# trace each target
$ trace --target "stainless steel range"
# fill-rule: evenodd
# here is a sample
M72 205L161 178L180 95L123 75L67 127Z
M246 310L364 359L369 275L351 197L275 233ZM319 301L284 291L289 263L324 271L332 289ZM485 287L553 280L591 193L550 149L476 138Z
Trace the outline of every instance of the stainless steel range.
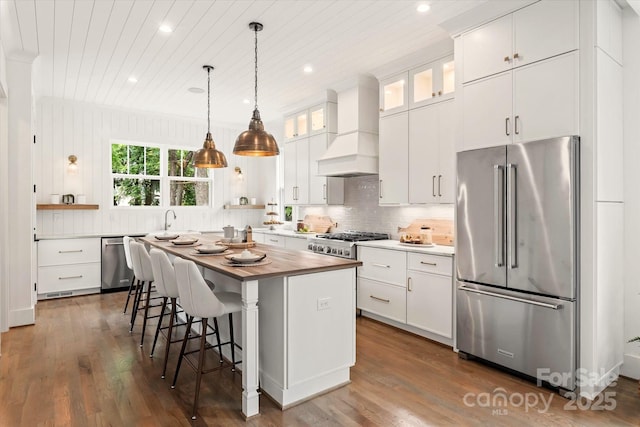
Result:
M308 250L318 253L352 259L357 259L355 247L355 242L377 240L386 240L390 238L389 234L368 232L348 231L337 233L321 234L308 239Z

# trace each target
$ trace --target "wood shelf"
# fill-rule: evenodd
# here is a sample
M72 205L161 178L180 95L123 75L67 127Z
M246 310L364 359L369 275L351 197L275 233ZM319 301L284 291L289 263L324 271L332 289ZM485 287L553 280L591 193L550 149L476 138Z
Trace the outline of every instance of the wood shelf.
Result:
M265 205L233 205L225 204L223 209L265 209Z
M100 205L96 204L37 204L36 209L39 210L98 210Z

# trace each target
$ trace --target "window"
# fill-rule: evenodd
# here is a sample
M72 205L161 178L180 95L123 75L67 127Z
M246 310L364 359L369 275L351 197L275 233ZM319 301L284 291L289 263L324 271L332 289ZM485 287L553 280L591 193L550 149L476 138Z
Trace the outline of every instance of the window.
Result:
M194 151L175 149L168 149L168 156L169 198L169 206L209 206L209 185L210 181L207 170L202 168L195 168L192 163L192 159Z
M113 206L210 206L211 202L210 184L211 180L206 169L195 168L192 164L193 151L177 148L166 148L158 146L122 143L111 143L111 161L113 200Z

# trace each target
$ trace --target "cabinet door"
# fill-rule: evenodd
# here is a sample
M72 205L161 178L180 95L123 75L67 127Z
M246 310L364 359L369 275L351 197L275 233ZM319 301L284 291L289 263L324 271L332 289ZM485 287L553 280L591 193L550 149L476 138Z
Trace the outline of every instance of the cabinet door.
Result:
M297 250L304 250L304 251L308 250L307 245L307 239L303 238L294 237L290 237L286 236L284 239L284 246L286 249Z
M462 44L463 50L462 54L464 66L463 72L463 82L467 82L501 72L511 68L512 42L512 15L507 15L468 32L462 35Z
M408 110L408 72L404 72L380 81L380 115L384 116Z
M462 150L504 145L512 142L512 122L511 118L512 108L512 81L511 72L507 72L468 84L463 86L463 111Z
M577 49L578 49L578 2L573 0L544 0L522 9L513 14L514 30L514 66L521 66Z
M326 204L327 200L327 177L317 175L317 161L325 153L328 146L327 141L327 133L310 137L309 152L309 169L310 173L309 180L309 204Z
M448 338L452 338L453 306L453 286L451 277L418 272L408 271L407 300L407 324L411 325Z
M437 188L437 181L439 173L438 162L439 157L438 128L438 104L415 109L409 111L409 149L408 153L409 171L408 179L409 203L432 203L438 200Z
M297 148L296 146L296 180L297 184L296 195L296 204L309 204L309 175L310 171L309 166L309 150L310 138L304 138L296 141Z
M421 67L414 69L409 72L409 108L414 108L431 103L437 96L436 75L437 71L433 68L438 64L431 63Z
M408 203L408 111L394 115L380 118L379 135L379 204L397 204Z
M296 204L297 172L297 168L296 141L283 144L284 189L284 204Z
M298 113L295 118L296 122L296 132L295 137L303 137L307 135L309 131L308 121L308 112L306 109L305 111Z
M578 53L574 52L513 70L514 87L514 110L513 114L514 130L514 140L518 142L529 141L553 137L579 134L579 70Z
M455 109L453 100L449 100L438 104L438 156L439 174L437 180L437 187L438 201L441 203L455 203L455 197L456 176L455 159Z
M289 116L291 117L286 117L284 123L284 135L285 141L294 139L295 137L296 130L295 129L295 122L296 124L295 116Z

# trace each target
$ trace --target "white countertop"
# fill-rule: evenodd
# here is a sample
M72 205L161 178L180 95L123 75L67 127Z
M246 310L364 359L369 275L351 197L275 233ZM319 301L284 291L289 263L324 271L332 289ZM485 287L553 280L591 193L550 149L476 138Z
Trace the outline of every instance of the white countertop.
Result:
M403 245L397 240L378 240L376 241L370 241L356 242L356 246L369 247L397 250L409 252L423 253L446 256L454 256L454 247L438 245L431 247L421 247L414 245Z
M263 233L269 235L277 235L289 237L293 237L305 239L309 237L314 237L318 234L323 234L321 233L298 233L292 230L288 230L282 229L271 230L267 228L253 228L253 233Z

